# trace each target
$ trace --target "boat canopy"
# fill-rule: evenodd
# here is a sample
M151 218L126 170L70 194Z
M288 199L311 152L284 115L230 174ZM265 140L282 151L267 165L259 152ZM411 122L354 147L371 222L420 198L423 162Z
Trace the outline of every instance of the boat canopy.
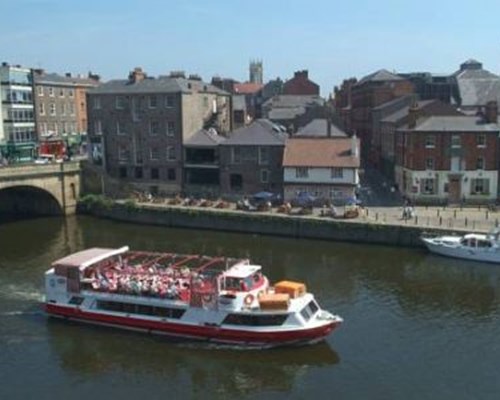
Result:
M125 246L117 249L99 248L92 248L81 251L70 255L60 259L52 263L52 266L79 267L80 271L91 265L110 257L117 255L123 254L129 250L129 246Z
M224 277L231 278L236 278L241 279L246 278L252 275L261 270L261 266L257 265L252 265L240 263L234 265L222 274Z

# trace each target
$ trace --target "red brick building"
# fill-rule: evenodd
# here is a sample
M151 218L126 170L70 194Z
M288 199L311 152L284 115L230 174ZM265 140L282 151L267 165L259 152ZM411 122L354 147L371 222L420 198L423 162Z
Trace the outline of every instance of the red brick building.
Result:
M402 193L418 202L433 203L488 203L496 200L498 185L498 137L500 130L497 120L497 102L490 102L484 110L484 115L472 116L434 116L418 119L415 112L410 111L411 115L407 126L396 130L395 165L396 181Z
M309 71L305 70L295 72L294 77L284 83L283 88L283 94L288 95L319 95L320 91L320 87L315 83L308 78L308 72Z

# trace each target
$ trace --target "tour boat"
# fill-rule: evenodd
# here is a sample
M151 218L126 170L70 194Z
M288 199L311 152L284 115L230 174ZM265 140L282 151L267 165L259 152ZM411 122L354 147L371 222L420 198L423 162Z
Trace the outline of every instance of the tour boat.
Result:
M423 242L430 251L434 253L446 256L484 262L500 263L500 244L499 237L500 231L495 230L487 234L470 233L462 236L453 235L430 238L422 238Z
M260 265L254 265L247 259L132 251L126 246L118 249L102 248L91 248L67 256L54 262L45 275L46 298L45 308L48 315L76 321L142 331L185 339L190 339L242 346L269 347L315 343L323 339L342 323L343 319L320 308L313 295L306 290L305 284L291 281L281 281L272 286L262 272Z

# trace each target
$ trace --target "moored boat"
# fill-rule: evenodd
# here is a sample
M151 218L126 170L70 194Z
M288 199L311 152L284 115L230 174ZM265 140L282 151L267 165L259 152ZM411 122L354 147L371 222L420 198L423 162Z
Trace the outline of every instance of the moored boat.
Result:
M423 237L422 240L429 250L434 253L445 256L470 260L483 262L500 263L500 251L499 230L495 230L487 234L469 233L461 236L455 235L447 235L429 238Z
M269 347L314 343L323 339L342 323L342 318L320 308L313 295L306 290L305 284L299 282L281 281L272 286L261 270L261 266L252 264L246 259L132 251L126 246L118 249L94 248L81 251L55 261L45 275L46 297L45 308L48 315L89 323L143 331L175 337L246 346Z

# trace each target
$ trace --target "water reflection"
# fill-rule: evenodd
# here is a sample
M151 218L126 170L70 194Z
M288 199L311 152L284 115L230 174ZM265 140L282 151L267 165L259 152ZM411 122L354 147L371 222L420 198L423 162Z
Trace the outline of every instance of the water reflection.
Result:
M296 348L275 349L266 351L233 349L193 342L176 342L164 338L89 326L49 319L47 324L48 334L53 351L58 357L62 369L92 380L107 373L119 371L139 375L148 375L151 379L164 378L166 385L173 381L179 381L183 375L188 374L190 387L193 393L201 394L208 390L213 393L223 393L231 397L268 390L279 391L289 391L300 376L306 373L310 368L331 366L340 362L338 354L325 342L316 345Z

